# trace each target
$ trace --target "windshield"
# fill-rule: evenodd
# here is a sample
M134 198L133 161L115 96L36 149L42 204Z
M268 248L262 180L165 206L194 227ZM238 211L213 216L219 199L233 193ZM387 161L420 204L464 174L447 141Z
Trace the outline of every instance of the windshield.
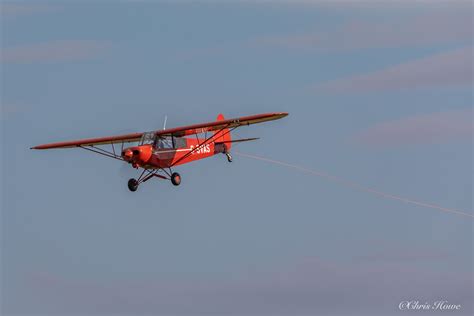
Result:
M153 144L155 139L155 132L144 132L140 141L140 145L151 144Z

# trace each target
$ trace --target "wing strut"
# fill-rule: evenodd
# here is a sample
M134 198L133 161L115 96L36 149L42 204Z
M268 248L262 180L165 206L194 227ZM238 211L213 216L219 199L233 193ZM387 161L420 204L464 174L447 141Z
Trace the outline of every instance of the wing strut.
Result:
M113 144L111 144L112 146L112 150L111 152L101 148L90 145L85 146L83 145L78 145L77 147L96 153L100 154L104 156L122 161L124 161L123 158L115 153L115 149Z

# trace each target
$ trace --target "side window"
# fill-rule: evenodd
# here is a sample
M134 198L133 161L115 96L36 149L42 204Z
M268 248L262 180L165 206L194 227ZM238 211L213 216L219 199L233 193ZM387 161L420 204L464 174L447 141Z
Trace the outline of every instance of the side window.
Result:
M179 149L180 148L185 148L187 147L186 140L187 139L183 138L177 137L178 138L174 138L174 142L175 148Z
M187 146L187 142L185 138L177 137L172 137L174 138L168 137L157 137L155 138L154 147L156 149L173 149L186 148Z
M155 140L154 147L157 149L172 149L173 147L172 142L170 138L161 138L157 137Z

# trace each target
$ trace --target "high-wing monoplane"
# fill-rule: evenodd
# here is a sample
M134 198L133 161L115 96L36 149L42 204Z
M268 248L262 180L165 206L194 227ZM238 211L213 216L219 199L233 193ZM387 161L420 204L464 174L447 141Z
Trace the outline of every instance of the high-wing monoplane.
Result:
M181 177L179 173L172 171L175 166L210 157L217 154L224 154L229 162L233 162L230 151L233 143L255 140L259 138L231 139L231 132L240 127L263 122L280 119L289 114L284 112L278 112L248 116L231 119L225 119L223 115L219 114L216 121L162 130L105 137L84 139L39 145L30 149L80 148L128 163L134 168L143 170L137 179L132 178L128 182L128 187L132 192L136 191L139 185L155 177L171 181L173 185L178 186L181 182ZM130 143L136 143L132 147Z

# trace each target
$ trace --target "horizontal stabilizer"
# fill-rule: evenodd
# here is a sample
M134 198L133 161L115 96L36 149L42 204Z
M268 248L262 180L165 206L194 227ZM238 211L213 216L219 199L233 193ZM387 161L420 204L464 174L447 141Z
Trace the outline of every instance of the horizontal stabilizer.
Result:
M240 139L225 141L220 141L216 142L216 144L233 143L242 142L258 140L260 138L249 138L245 139Z

